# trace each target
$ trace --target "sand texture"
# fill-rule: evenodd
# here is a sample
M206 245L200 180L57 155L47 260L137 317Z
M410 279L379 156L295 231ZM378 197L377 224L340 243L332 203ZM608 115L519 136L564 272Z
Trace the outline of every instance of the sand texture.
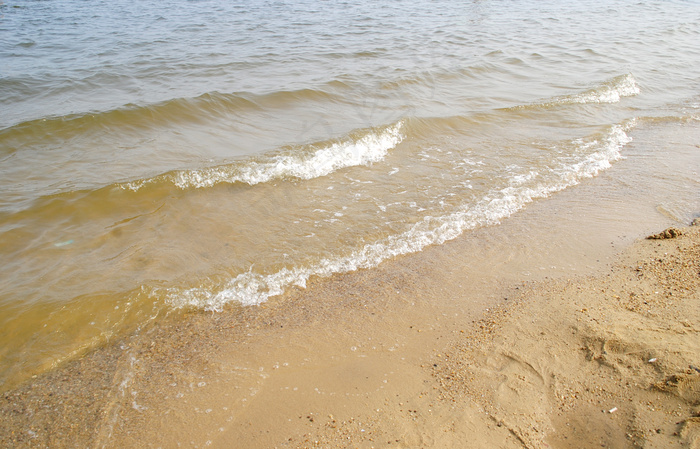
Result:
M478 313L463 313L458 303L436 303L419 280L431 273L400 265L333 277L260 307L230 310L221 314L193 313L175 317L42 375L0 396L0 447L234 447L573 448L700 448L700 226L659 233L656 239L641 239L620 255L610 270L601 274L490 286L491 297Z
M563 280L535 286L524 291L517 305L502 308L484 320L465 338L456 340L434 371L442 400L463 407L465 402L482 410L491 420L484 430L489 432L494 426L507 430L516 441L503 447L545 448L643 447L647 448L700 447L700 250L697 227L679 238L679 232L666 232L666 242L642 241L626 254L607 276L581 280ZM488 442L481 441L471 447L489 447Z
M353 422L331 422L292 446L312 447L585 448L700 448L700 227L682 232L666 232L665 241L639 241L606 276L584 279L551 281L521 288L520 297L477 321L471 329L462 332L431 360L431 380L417 404L391 403L385 412L362 418L366 431ZM386 438L386 429L397 428L400 438ZM376 440L363 434L369 430L384 437Z

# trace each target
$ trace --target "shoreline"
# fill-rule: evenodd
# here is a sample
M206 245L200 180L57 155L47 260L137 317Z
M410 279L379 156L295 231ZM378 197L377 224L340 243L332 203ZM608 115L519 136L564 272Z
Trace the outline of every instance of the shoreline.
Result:
M460 337L478 335L500 307L514 314L528 310L536 317L542 310L527 309L526 292L567 279L605 279L612 265L637 239L683 221L697 205L680 202L665 178L649 177L648 195L637 195L640 178L653 168L648 158L631 157L645 146L630 147L630 157L617 163L615 172L607 172L542 201L537 201L496 226L479 228L443 244L385 262L375 268L311 279L306 289L295 288L257 307L231 306L219 314L195 310L175 312L144 329L118 339L0 395L0 445L8 447L260 447L462 447L473 439L474 447L494 445L504 447L545 447L527 433L514 434L522 423L503 419L500 427L487 414L486 406L452 388L455 402L446 401L441 382L450 385L441 370L446 359L457 360ZM676 214L661 214L658 206L681 204ZM688 132L688 146L674 142L674 148L689 152L696 148ZM495 386L482 384L479 396ZM551 433L554 424L536 426Z
M302 2L201 5L176 3L106 4L98 14L71 0L60 5L18 2L0 8L9 37L0 134L0 252L4 272L0 292L0 448L297 448L700 449L700 76L697 71L700 4L614 3L500 4L496 2L320 5Z
M639 447L692 448L700 447L700 271L700 226L683 228L683 235L660 240L640 240L622 253L608 272L576 278L549 279L522 286L515 299L488 311L467 330L453 329L445 347L436 346L430 360L421 366L431 379L414 395L398 394L375 412L341 420L329 415L302 436L281 447L372 447L635 448Z
M435 304L433 295L419 284L423 268L401 263L321 280L306 291L299 290L258 308L239 308L216 315L198 312L175 318L43 375L0 397L0 443L8 447L169 447L181 444L187 447L404 447L557 447L696 447L700 442L700 374L696 368L700 363L700 275L700 227L694 225L673 239L637 241L620 255L611 269L588 275L489 285L490 299L462 314L460 304ZM333 292L345 300L338 302L320 300ZM413 297L401 290L423 292Z

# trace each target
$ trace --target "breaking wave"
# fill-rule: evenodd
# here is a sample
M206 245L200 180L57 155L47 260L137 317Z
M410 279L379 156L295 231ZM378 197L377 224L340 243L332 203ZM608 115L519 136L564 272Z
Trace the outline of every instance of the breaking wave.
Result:
M581 104L604 103L617 103L624 97L634 96L640 94L640 89L634 77L630 74L626 74L614 78L594 88L585 91L581 93L560 97L554 100L554 104Z
M390 150L400 143L405 138L402 132L403 120L387 127L367 129L335 141L301 147L293 147L277 154L225 165L194 170L183 170L171 172L152 178L121 184L120 187L136 191L148 184L157 183L171 183L182 189L210 187L220 183L244 183L253 185L279 179L295 178L307 180L324 176L343 168L368 164L382 160Z
M621 98L635 96L639 94L641 90L632 74L625 74L611 79L597 86L578 93L555 97L537 103L516 106L508 109L513 110L521 110L544 109L561 106L584 104L609 104L621 102Z
M383 261L393 257L418 252L429 245L440 244L453 239L470 229L497 224L535 200L577 184L583 179L593 177L622 157L620 151L632 139L625 133L637 125L633 120L624 124L612 126L605 135L597 139L586 140L578 139L570 142L577 154L539 172L532 171L512 175L507 186L491 190L475 204L466 204L453 213L438 217L427 216L405 232L379 240L349 254L333 258L325 258L308 267L285 268L271 274L264 275L250 271L240 274L220 288L198 288L182 289L176 288L154 289L151 295L164 297L174 307L197 307L213 311L221 310L225 304L235 302L245 305L255 305L265 302L269 297L281 294L292 285L304 287L311 276L329 276L333 274L374 267Z

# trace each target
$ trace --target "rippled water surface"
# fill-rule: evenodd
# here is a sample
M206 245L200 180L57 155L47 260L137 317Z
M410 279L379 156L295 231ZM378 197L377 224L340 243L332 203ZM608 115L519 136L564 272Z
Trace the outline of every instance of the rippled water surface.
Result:
M451 240L478 227L495 226L514 213L615 166L639 129L669 126L697 129L700 115L700 3L687 1L553 1L549 2L431 1L354 2L297 0L275 2L221 1L7 1L0 5L0 380L7 385L145 323L160 314L183 306L219 310L228 303L257 304L313 277L375 266L385 260ZM679 197L691 206L697 203L698 176L678 176ZM674 218L682 221L690 213L681 207Z

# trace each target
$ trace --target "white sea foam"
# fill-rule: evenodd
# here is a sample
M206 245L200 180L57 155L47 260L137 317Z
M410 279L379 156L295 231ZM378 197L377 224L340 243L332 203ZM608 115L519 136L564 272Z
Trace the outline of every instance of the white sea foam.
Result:
M544 101L525 105L520 105L513 108L514 109L547 108L565 105L586 104L610 104L620 102L623 97L631 97L639 94L641 90L634 77L630 74L620 76L616 77L595 87L579 93L556 97L551 98Z
M402 132L403 120L388 127L368 130L359 138L349 137L318 148L311 147L309 151L293 151L264 158L226 165L195 170L183 170L144 180L124 184L124 188L137 190L147 184L162 181L170 181L181 189L192 188L205 188L221 183L245 183L252 185L287 178L312 179L328 175L340 169L354 166L365 165L383 160L390 150L400 143L405 138Z
M640 89L634 77L630 74L626 74L615 78L609 81L600 86L581 93L558 98L554 103L561 104L581 104L604 103L617 103L624 97L634 96L640 94Z
M165 295L173 307L195 306L214 311L221 310L224 305L231 302L237 302L243 305L255 305L266 301L269 297L281 294L288 287L294 285L305 287L307 280L314 275L322 276L374 267L384 260L397 256L420 251L428 245L440 244L457 237L467 230L494 224L518 211L537 198L542 198L576 184L582 179L595 176L602 170L609 168L612 162L622 158L620 150L632 139L625 133L636 125L632 121L622 125L613 126L603 139L571 142L579 151L579 156L541 172L531 171L513 176L508 186L491 191L476 204L466 205L452 213L438 217L427 216L402 234L394 235L370 244L350 254L333 258L324 258L313 266L284 269L269 275L263 275L250 271L237 276L222 288L167 289L156 293Z

